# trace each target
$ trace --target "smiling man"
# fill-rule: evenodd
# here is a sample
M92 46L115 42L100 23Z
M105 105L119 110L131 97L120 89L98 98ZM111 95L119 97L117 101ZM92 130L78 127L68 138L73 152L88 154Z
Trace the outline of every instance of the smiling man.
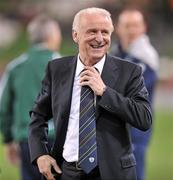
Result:
M31 112L31 121L29 129L29 137L30 151L32 162L38 165L40 172L49 180L59 179L64 180L136 180L135 167L135 159L132 151L129 133L129 124L139 129L144 131L150 128L152 119L148 98L148 94L143 81L141 68L136 65L116 58L108 55L107 52L110 46L113 27L111 17L109 12L103 9L97 8L88 8L80 11L74 17L72 32L73 39L78 45L79 52L77 56L67 57L56 59L48 64L44 80L43 79L42 88L35 102L35 105ZM50 153L47 149L47 123L50 118L54 119L56 134L55 142Z

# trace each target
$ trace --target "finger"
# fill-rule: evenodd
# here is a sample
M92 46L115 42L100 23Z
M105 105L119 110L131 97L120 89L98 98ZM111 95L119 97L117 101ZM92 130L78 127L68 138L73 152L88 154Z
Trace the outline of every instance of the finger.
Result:
M53 160L52 163L52 165L54 169L57 173L61 174L62 172L60 168L57 164L55 160Z
M80 83L87 81L88 81L92 78L91 77L87 75L83 75L85 76L80 77Z
M47 179L50 180L55 180L55 179L52 173L50 172L48 172L47 175Z
M94 73L92 71L88 70L83 70L80 75L80 77L82 77L86 75L89 76L94 76Z
M91 66L87 66L83 67L87 70L88 70L94 73L97 72L98 72L95 67Z
M95 75L101 76L100 75L99 70L95 67L88 67L85 69L91 72Z
M89 81L89 83L95 85L93 84L98 84L98 83L101 79L100 75L96 76L97 75L90 76L87 74L88 75L81 76L80 79L80 83L84 82L85 81Z
M79 84L82 86L89 86L90 88L90 83L88 81L84 81Z
M41 173L45 176L47 180L55 180L53 175L51 171L51 165L50 165L45 168L47 169L42 170L42 172Z
M50 172L46 172L48 173L43 173L43 174L46 178L48 180L55 180L55 179L52 173Z

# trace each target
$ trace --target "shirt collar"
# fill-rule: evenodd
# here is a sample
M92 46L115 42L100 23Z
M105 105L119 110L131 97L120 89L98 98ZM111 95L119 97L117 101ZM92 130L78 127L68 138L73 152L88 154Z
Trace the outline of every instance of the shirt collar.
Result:
M79 76L81 72L84 68L84 64L82 63L80 59L79 55L78 53L77 59L77 63L76 72L75 76ZM95 64L94 66L99 72L101 75L105 61L105 54L102 59Z

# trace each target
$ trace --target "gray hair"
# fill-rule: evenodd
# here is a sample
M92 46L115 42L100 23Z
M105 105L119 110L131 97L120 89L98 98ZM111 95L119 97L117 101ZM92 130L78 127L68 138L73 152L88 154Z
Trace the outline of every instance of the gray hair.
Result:
M59 28L59 26L58 22L51 18L45 15L40 15L36 17L28 24L27 29L29 41L33 44L39 43L43 43L47 41L47 39L50 35L52 31L51 32L51 28L54 24L55 25Z
M96 13L101 14L105 16L112 22L111 16L110 12L102 8L90 7L92 8L88 8L80 10L75 16L73 22L72 26L72 30L76 31L77 30L78 30L81 17L86 14L92 14ZM113 24L112 26L112 32L113 30Z

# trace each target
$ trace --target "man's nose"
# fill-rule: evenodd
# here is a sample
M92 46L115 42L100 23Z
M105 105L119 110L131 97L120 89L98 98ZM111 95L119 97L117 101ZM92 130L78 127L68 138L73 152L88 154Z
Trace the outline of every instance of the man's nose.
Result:
M96 41L98 42L102 42L103 40L103 36L101 32L97 32L96 37Z

